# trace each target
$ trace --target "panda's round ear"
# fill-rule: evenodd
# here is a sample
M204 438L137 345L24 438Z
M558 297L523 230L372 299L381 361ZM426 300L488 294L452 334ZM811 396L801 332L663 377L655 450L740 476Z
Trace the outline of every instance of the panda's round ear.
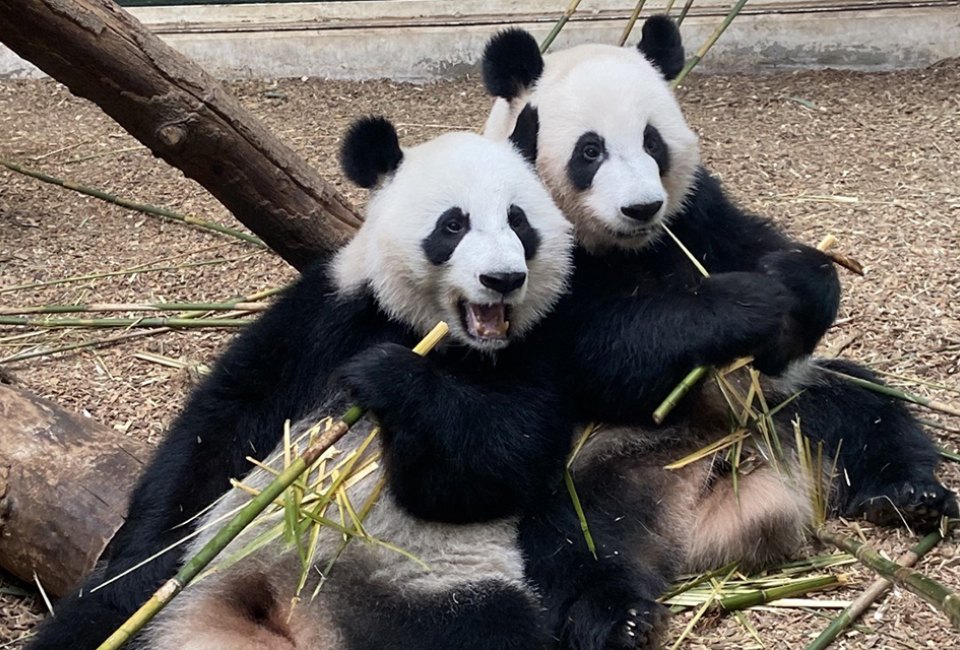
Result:
M647 19L642 28L642 36L638 46L639 51L655 66L659 69L667 81L677 77L682 70L685 63L685 54L679 29L673 19L666 15L656 15Z
M351 181L364 188L372 188L386 175L396 170L403 158L396 130L388 120L382 117L365 117L353 122L344 137L340 153L340 161L343 172Z
M491 95L509 100L516 98L528 88L533 85L543 72L544 64L538 44L531 34L519 28L510 28L495 35L486 45L482 59L482 74L485 87Z

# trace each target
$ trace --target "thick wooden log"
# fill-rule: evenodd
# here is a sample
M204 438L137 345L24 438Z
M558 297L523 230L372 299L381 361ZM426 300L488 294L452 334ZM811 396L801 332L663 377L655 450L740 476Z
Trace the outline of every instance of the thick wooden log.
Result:
M0 384L0 567L28 582L34 582L34 572L46 592L52 596L64 595L92 569L98 557L124 520L129 495L149 454L147 446L92 421L67 412L53 403L7 385Z
M206 188L242 222L292 265L301 270L320 253L332 251L350 236L361 221L346 200L303 160L271 134L206 72L145 29L136 19L108 0L0 0L0 41L77 94L94 102L107 114L160 157Z

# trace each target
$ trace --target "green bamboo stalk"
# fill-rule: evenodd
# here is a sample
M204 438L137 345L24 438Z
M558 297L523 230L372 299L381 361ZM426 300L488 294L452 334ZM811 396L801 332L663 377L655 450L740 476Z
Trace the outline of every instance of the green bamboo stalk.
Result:
M687 0L683 7L679 16L676 22L677 22L678 27L682 24L692 5L694 0Z
M804 650L824 650L845 630L863 615L866 610L890 588L893 584L889 579L881 577L874 581L868 588L837 616L823 632L812 642ZM926 536L912 549L898 558L897 563L903 567L912 567L921 558L942 540L941 531L934 531Z
M841 579L834 575L826 575L797 580L790 584L739 593L717 599L717 605L727 611L734 611L766 604L779 599L795 597L836 585L841 583Z
M669 15L675 3L675 0L668 0L663 13Z
M551 31L542 43L540 47L541 53L546 53L549 48L562 29L576 11L581 1L582 0L571 0L571 1L561 17L554 26Z
M679 86L692 69L698 64L716 42L737 16L748 0L738 0L725 17L721 23L715 30L708 39L693 56L688 61L680 73L672 82L672 86L675 88Z
M271 504L334 444L344 436L363 415L365 410L355 404L347 410L339 420L323 432L317 439L265 488L239 511L198 553L185 563L175 576L163 584L148 600L99 646L97 650L117 650L134 636L178 594L232 541L264 510ZM449 332L446 323L441 322L414 347L416 354L425 355Z
M596 546L589 528L588 523L576 490L569 467L564 470L564 481L571 499L574 509L579 521L581 530L586 544L594 559L597 559Z
M143 328L166 327L174 328L241 327L249 324L249 320L221 318L198 318L194 319L176 318L115 318L93 319L66 318L58 319L40 319L16 316L0 316L0 325L48 328Z
M183 215L167 209L147 204L139 203L120 197L115 196L101 190L81 185L73 182L48 175L41 172L25 168L15 163L0 160L0 164L10 170L32 178L102 200L124 208L213 231L242 240L266 249L266 244L257 237L232 228L208 221L189 215Z
M708 367L702 366L693 369L668 395L653 413L653 419L655 423L662 424L669 414L689 391L705 376L708 371Z
M640 13L646 1L647 0L638 0L631 14L618 42L619 47L625 44L637 21Z
M954 627L960 630L960 597L933 579L908 567L902 566L884 557L862 542L833 533L826 529L822 528L817 531L817 536L822 542L833 545L842 550L853 554L863 564L881 576L896 583L917 596L943 613Z
M875 392L951 415L960 417L960 408L935 400L930 399L857 377L829 369L823 367L823 371L841 378L854 384Z
M172 303L93 303L81 304L28 306L18 307L0 308L0 316L17 315L54 314L96 312L162 311L206 311L210 312L225 311L261 311L266 309L270 306L264 303L248 302L202 303Z

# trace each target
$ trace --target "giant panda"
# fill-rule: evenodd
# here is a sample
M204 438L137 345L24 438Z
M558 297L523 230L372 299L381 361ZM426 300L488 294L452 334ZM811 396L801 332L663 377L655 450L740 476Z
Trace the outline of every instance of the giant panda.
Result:
M230 488L229 479L247 473L247 455L263 458L283 439L284 421L305 422L319 414L335 416L354 400L371 411L379 425L387 492L371 515L369 530L418 555L435 570L426 573L399 555L379 553L358 542L347 551L329 586L341 600L321 599L287 611L297 574L282 570L294 554L273 553L240 565L188 589L141 642L141 647L186 649L297 648L529 648L539 633L537 600L524 581L516 540L516 514L537 502L560 477L573 429L568 409L557 393L553 362L536 342L537 326L562 294L570 272L572 230L529 164L512 145L465 133L447 134L417 146L401 149L394 126L380 117L357 121L344 140L342 160L346 175L361 186L373 188L362 228L331 261L319 261L229 347L205 382L194 391L146 471L133 496L129 518L108 551L106 561L79 592L57 605L56 613L30 647L93 649L178 568L183 548L140 562L193 532L201 532L191 550L210 536L198 522L214 520L241 497L231 492L205 517L202 511ZM451 326L448 338L425 359L409 349L442 318ZM96 590L91 589L129 569L128 574ZM355 489L369 492L369 480Z
M738 559L746 567L763 566L799 544L810 510L805 481L761 466L733 491L729 471L715 458L675 474L662 466L726 432L714 385L687 399L663 428L654 427L650 415L667 393L696 365L722 366L739 357L754 356L768 401L787 404L774 418L780 435L789 444L795 419L806 436L824 444L824 457L839 459L829 503L832 511L885 524L904 523L924 530L957 511L956 497L936 480L937 450L908 410L899 402L843 381L825 371L834 370L877 381L869 370L848 361L807 359L836 314L839 297L838 278L829 258L784 236L772 223L739 210L700 162L698 143L667 83L681 71L685 59L679 31L667 16L647 19L638 47L584 45L542 56L533 37L517 28L501 32L488 43L482 62L485 86L497 99L484 130L491 139L537 134L536 166L576 233L575 272L571 291L558 308L560 339L570 349L578 419L606 421L610 426L592 436L571 469L597 549L596 559L587 550L565 491L521 522L521 538L529 575L541 591L555 633L565 648L656 647L663 610L654 601L668 580L681 569L704 569ZM704 279L661 227L666 224L713 275ZM788 444L788 463L796 465L795 453Z

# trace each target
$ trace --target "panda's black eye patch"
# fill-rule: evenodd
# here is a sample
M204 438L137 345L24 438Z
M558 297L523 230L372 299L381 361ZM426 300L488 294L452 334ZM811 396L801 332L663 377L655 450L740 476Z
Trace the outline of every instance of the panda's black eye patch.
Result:
M508 223L510 227L518 237L523 247L525 259L530 260L535 256L540 244L541 239L537 230L530 225L525 213L519 206L511 205L508 211Z
M582 191L590 187L594 176L606 157L605 141L600 135L591 131L581 135L575 145L567 166L568 177L575 189Z
M644 134L644 150L657 162L661 177L669 171L669 152L666 144L659 132L653 125L648 124L645 129Z
M433 231L422 241L421 245L425 255L432 264L439 265L448 261L459 244L470 228L469 216L456 206L443 212L437 220Z

